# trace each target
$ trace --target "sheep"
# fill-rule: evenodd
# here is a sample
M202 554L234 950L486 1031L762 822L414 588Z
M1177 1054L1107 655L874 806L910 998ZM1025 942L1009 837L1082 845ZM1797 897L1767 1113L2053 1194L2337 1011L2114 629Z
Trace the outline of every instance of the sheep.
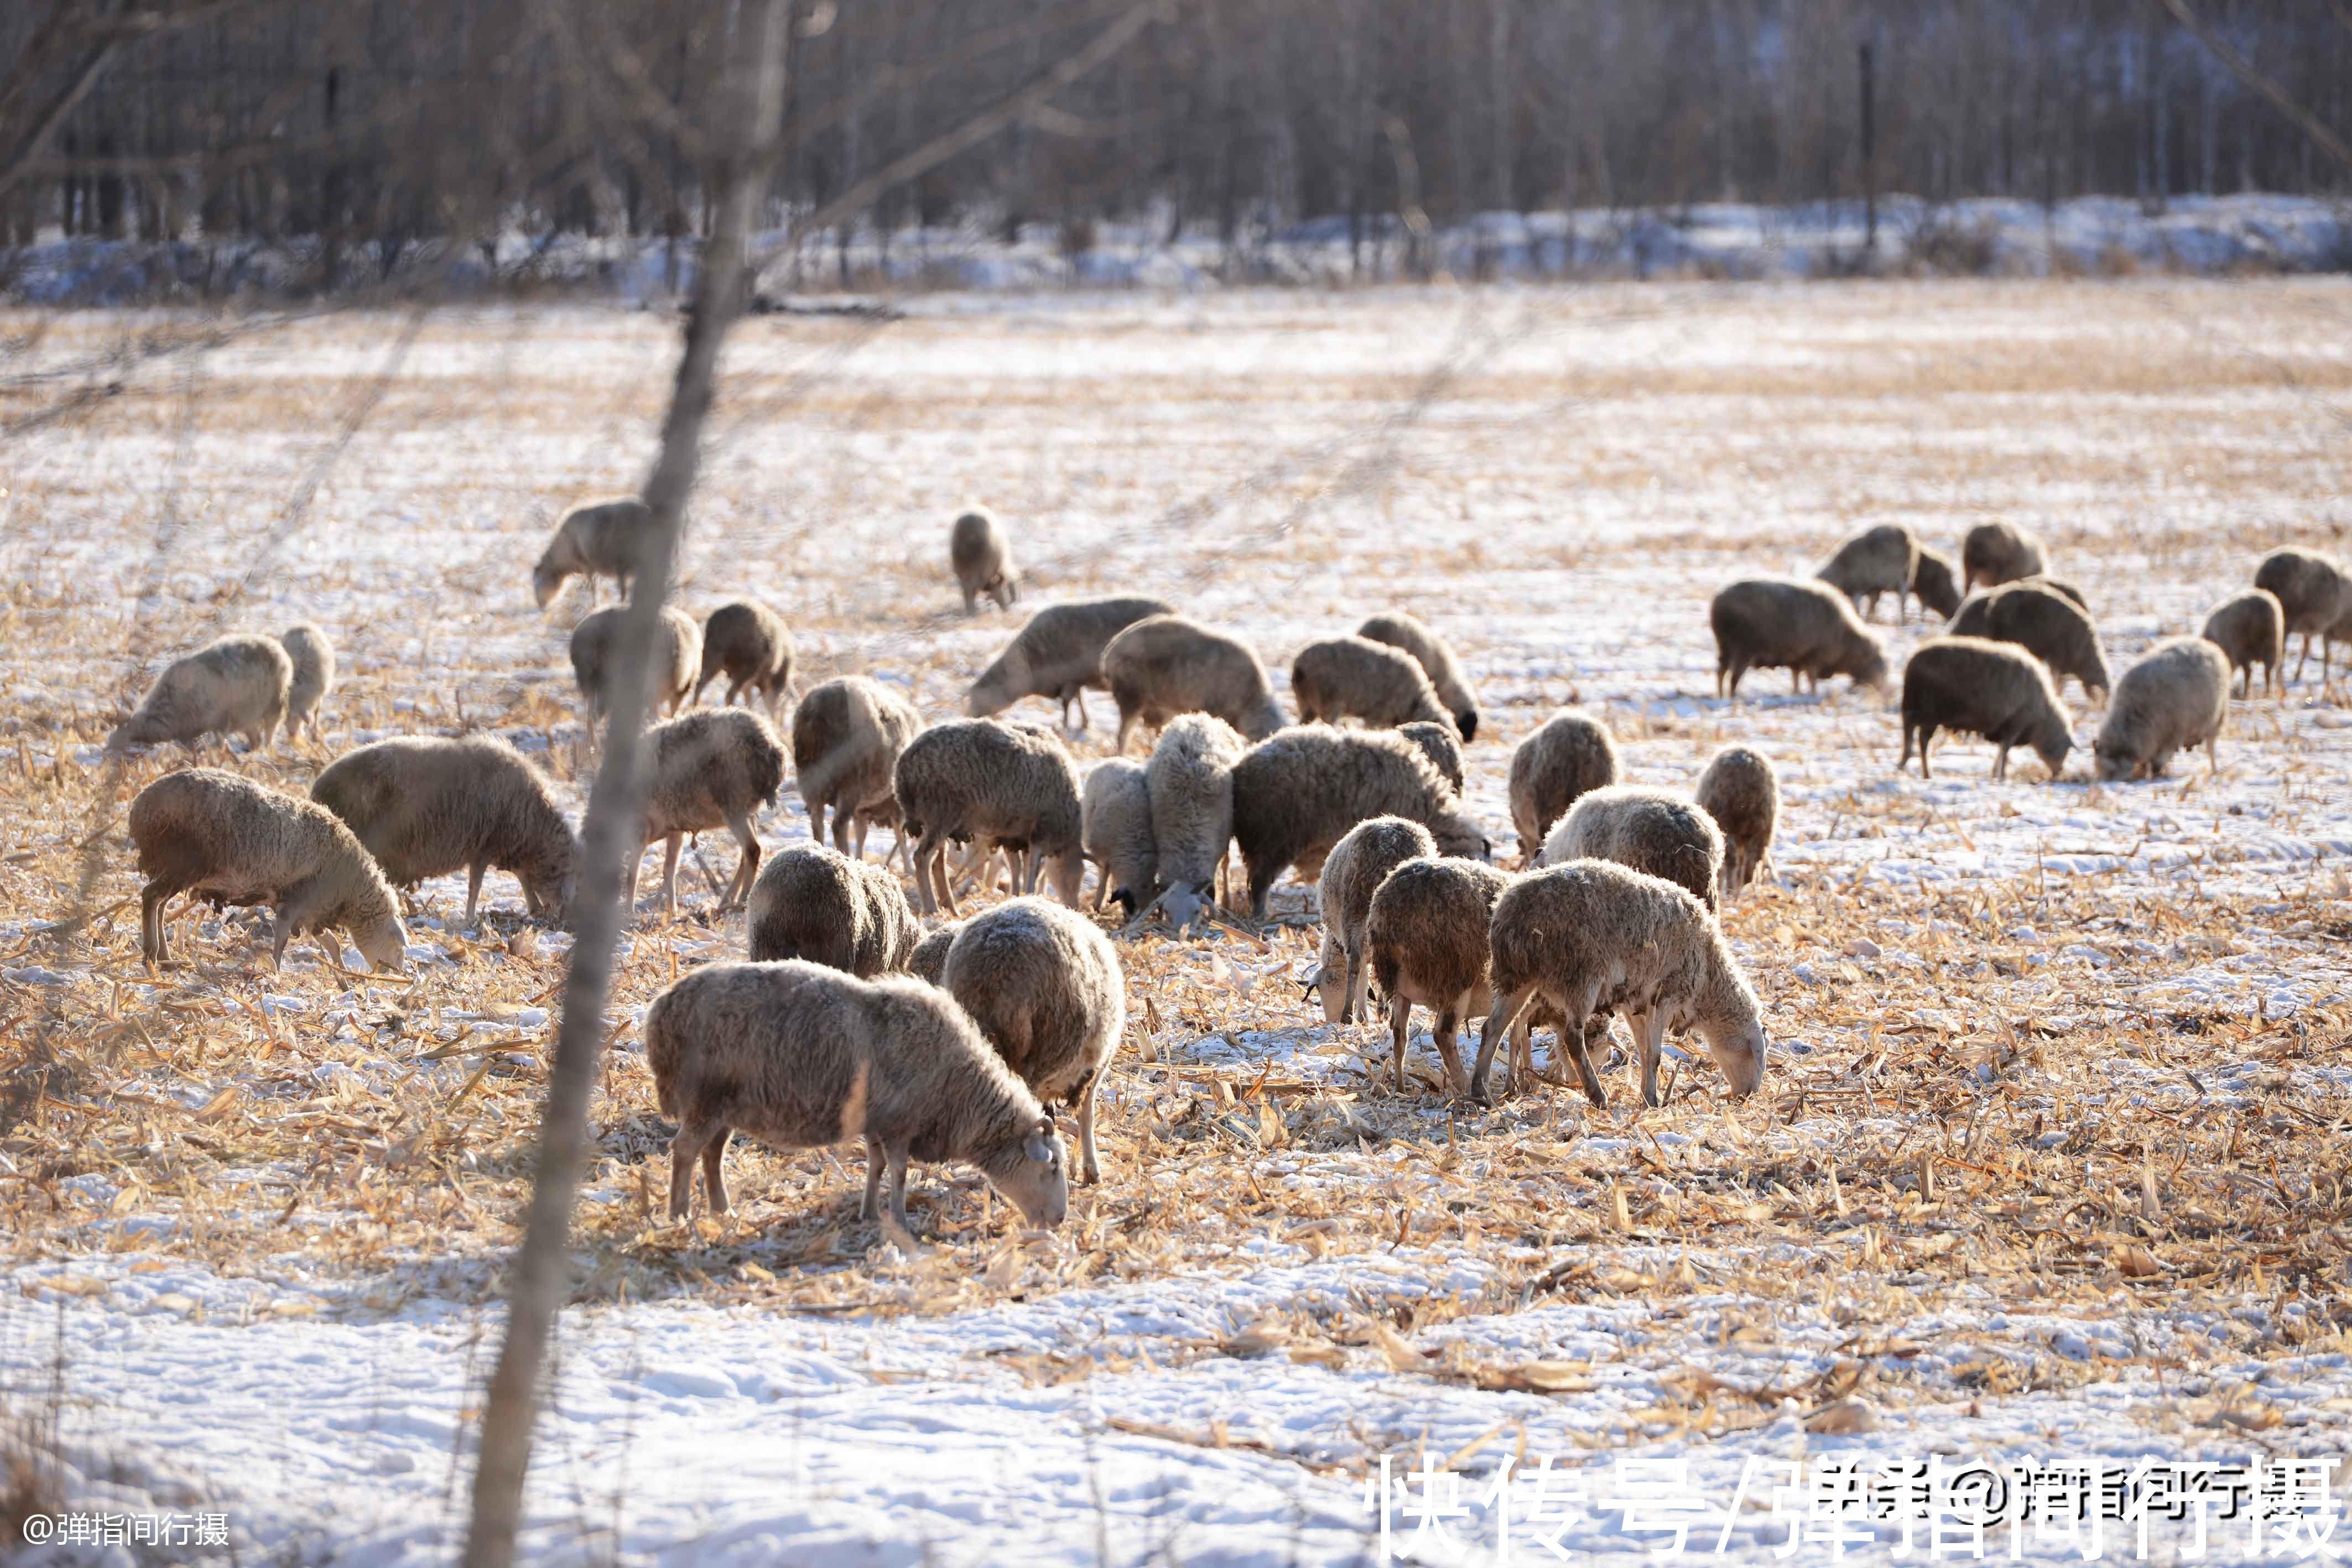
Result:
M906 967L908 972L929 984L943 987L946 961L955 938L961 933L964 921L944 922L923 936L916 945L909 956Z
M530 915L561 916L572 904L582 848L555 800L550 780L509 743L494 735L476 735L456 739L429 737L394 737L359 747L337 758L314 780L310 797L345 822L395 886L407 887L463 868L468 875L464 925L476 924L484 874L493 865L518 877Z
M1865 619L1874 612L1883 594L1893 591L1898 598L1898 622L1906 618L1911 585L1918 569L1919 546L1909 527L1891 522L1874 526L1845 540L1814 576L1844 594Z
M1521 741L1513 752L1508 773L1507 796L1523 863L1531 863L1549 829L1586 793L1616 783L1620 774L1619 755L1608 728L1579 708L1563 710Z
M1454 724L1421 664L1410 654L1385 643L1356 635L1310 643L1296 656L1290 686L1303 723L1355 717L1374 727L1393 727L1413 722L1439 723L1450 729Z
M723 1150L734 1131L785 1149L824 1147L863 1135L868 1158L861 1219L875 1219L883 1174L890 1176L887 1218L907 1235L904 1191L907 1161L964 1161L975 1166L1031 1226L1055 1228L1067 1214L1066 1152L1051 1118L949 995L911 977L864 980L818 964L717 963L692 971L657 996L646 1009L642 1033L661 1112L679 1124L671 1144L670 1218L687 1218L698 1159L711 1210L724 1213Z
M811 689L794 709L791 741L798 789L807 807L812 840L824 839L827 810L836 810L832 837L835 848L863 859L866 833L873 824L895 826L901 821L892 779L899 753L922 727L920 716L908 702L880 683L860 675L828 680ZM853 826L856 848L850 847Z
M2105 693L2110 681L2095 627L2084 609L2042 580L2024 580L1971 596L1951 620L1944 634L1981 638L2021 645L2046 665L2057 685L2072 674L2089 696Z
M795 648L787 622L772 610L757 601L739 600L720 605L709 615L701 633L699 669L691 699L699 703L703 690L722 673L730 682L724 703L731 706L747 689L761 695L772 722L780 697L790 695Z
M1464 754L1454 725L1450 720L1445 722L1418 721L1397 727L1397 733L1415 745L1432 762L1457 795L1464 792L1466 779Z
M1902 688L1903 745L1898 771L1909 761L1916 738L1924 779L1930 776L1928 751L1939 728L1978 734L1998 747L1992 779L2005 780L2008 752L2017 745L2033 747L2056 780L2072 745L2069 716L2045 664L2017 644L1948 635L1924 642L1906 664Z
M1175 613L1172 605L1154 598L1129 596L1077 601L1048 607L1033 615L967 692L962 708L967 717L987 718L1025 696L1045 696L1060 702L1066 727L1075 710L1077 730L1088 727L1083 695L1085 686L1105 686L1100 660L1108 643L1128 627L1149 617Z
M1589 1101L1601 1107L1607 1100L1586 1048L1586 1022L1599 1012L1623 1013L1639 1048L1643 1101L1654 1108L1661 1103L1657 1082L1661 1045L1669 1028L1696 1027L1737 1098L1751 1094L1761 1085L1769 1049L1758 999L1711 914L1684 887L1607 861L1578 860L1519 876L1496 902L1489 933L1490 975L1495 999L1486 1016L1470 1089L1479 1104L1491 1104L1486 1075L1496 1045L1533 1002L1548 1004Z
M1918 548L1911 587L1912 593L1927 610L1940 617L1948 618L1958 611L1962 601L1954 563L1949 557L1921 544Z
M1633 785L1613 785L1585 793L1545 839L1537 864L1549 867L1584 858L1609 860L1664 879L1691 892L1711 912L1718 908L1726 849L1721 828L1702 807L1663 790Z
M1224 720L1251 741L1262 740L1284 726L1284 713L1272 693L1264 666L1251 648L1234 639L1171 613L1139 621L1113 637L1101 654L1101 673L1118 705L1121 719L1115 750L1122 755L1138 726L1160 727L1183 712L1207 712Z
M2330 676L2333 633L2341 617L2352 607L2352 578L2342 564L2322 553L2289 547L2271 550L2258 564L2252 586L2270 591L2281 603L2286 636L2301 632L2304 641L2294 680L2300 681L2306 666L2310 644L2315 634L2323 644L2323 685Z
M331 689L336 673L336 657L333 644L325 632L313 622L302 622L288 629L278 639L290 659L292 673L288 696L285 727L290 739L307 722L314 740L318 737L320 711L324 695Z
M1222 886L1233 830L1233 768L1246 748L1241 736L1223 720L1205 713L1176 716L1163 729L1145 770L1157 874L1164 887L1161 904L1179 932L1191 927L1203 916L1209 901L1225 895Z
M135 711L112 731L105 746L109 751L175 740L194 750L204 735L238 733L254 750L273 742L288 710L293 673L292 661L282 644L268 635L229 635L174 661L163 671Z
M1388 731L1345 730L1312 724L1286 729L1251 747L1235 764L1233 774L1234 837L1243 854L1254 919L1264 920L1273 885L1285 870L1311 853L1328 851L1350 828L1372 817L1391 813L1421 823L1431 831L1441 852L1485 860L1489 845L1476 823L1459 810L1458 800L1426 757L1410 742Z
M1076 1111L1082 1180L1090 1185L1101 1180L1094 1124L1100 1081L1121 1040L1127 1019L1126 988L1117 954L1109 939L1087 918L1044 900L1025 896L996 906L964 922L947 956L941 985L963 1009L1013 1073L1045 1103L1065 1102Z
M649 715L674 716L687 705L695 691L701 661L701 630L689 615L674 606L663 606L653 643L654 679L647 695ZM613 694L609 684L618 675L618 646L628 608L624 604L598 610L582 619L571 635L569 652L577 684L591 725L606 715Z
M990 841L1024 850L1028 867L1018 892L1034 892L1042 871L1049 875L1064 904L1076 907L1084 870L1080 781L1068 752L1056 743L995 720L966 720L938 725L915 737L898 756L893 785L908 833L915 836L912 862L921 913L929 917L943 904L950 915L959 914L944 865L947 840L953 838Z
M2276 691L2283 663L2284 640L2284 612L2277 598L2266 589L2248 589L2236 592L2215 606L2205 622L2201 635L2223 649L2234 670L2242 673L2242 695L2251 699L2252 666L2263 666L2266 691Z
M1724 898L1737 898L1749 882L1769 863L1780 800L1776 771L1769 759L1752 747L1734 744L1717 751L1700 774L1694 789L1695 800L1722 831L1726 848L1721 887Z
M1115 896L1128 915L1133 916L1156 889L1156 843L1145 765L1120 757L1099 761L1086 776L1081 802L1082 837L1086 856L1100 868L1095 907L1099 911L1108 896Z
M290 938L320 932L320 944L339 966L341 953L322 936L330 926L345 929L373 970L402 970L408 940L393 890L358 838L329 810L222 770L194 768L169 774L142 789L130 807L127 822L140 873L148 879L142 894L142 953L152 964L167 958L163 914L164 903L184 890L222 904L274 904L273 960L281 966Z
M1018 588L1009 544L996 517L984 507L975 507L961 514L950 528L950 569L961 588L967 616L977 614L977 600L985 595L1002 611L1008 611L1018 597Z
M1433 835L1421 823L1392 815L1372 818L1356 824L1338 841L1326 857L1318 883L1318 904L1324 928L1318 967L1311 983L1319 992L1327 1022L1353 1022L1366 1009L1369 975L1365 926L1376 891L1390 872L1408 861L1436 855Z
M644 850L656 839L667 840L663 879L665 913L675 914L677 865L686 835L726 826L742 846L738 869L719 898L722 915L752 889L761 856L751 817L774 800L782 783L784 747L768 722L748 709L724 708L693 712L653 727L646 734L646 793L638 834L627 859L629 907L634 907Z
M1845 597L1824 584L1799 580L1765 578L1739 580L1720 591L1711 602L1710 622L1718 648L1717 695L1736 698L1740 680L1750 667L1787 667L1792 671L1792 690L1801 691L1808 677L1816 685L1825 675L1846 674L1855 685L1883 687L1888 671L1882 640L1864 627Z
M1461 1023L1490 1008L1488 927L1497 900L1514 878L1492 866L1461 859L1431 857L1409 860L1396 866L1379 884L1369 904L1364 936L1372 972L1389 1003L1395 1087L1403 1091L1412 1009L1417 1002L1433 1012L1433 1040L1444 1063L1450 1089L1458 1093L1467 1085L1455 1038Z
M572 574L587 576L593 602L598 577L614 577L620 598L625 601L639 569L645 532L651 524L651 512L642 498L620 497L577 504L562 515L531 577L537 605L544 610Z
M755 963L803 958L865 978L907 968L920 933L900 884L887 872L818 842L791 845L766 861L752 885L747 904L747 954Z
M2104 781L2165 777L2173 751L2204 746L2211 770L2218 770L2217 740L2229 712L2231 678L2228 657L2220 647L2201 637L2181 636L2159 642L2120 677L2093 747L2099 779Z
M1990 588L2046 571L2044 552L2039 538L2030 530L2007 522L1992 522L1972 527L1964 538L1962 549L1963 591L1972 591L1979 582Z
M1370 616L1358 628L1356 635L1405 651L1420 664L1449 713L1463 742L1474 740L1480 716L1476 698L1448 641L1416 618L1401 611Z

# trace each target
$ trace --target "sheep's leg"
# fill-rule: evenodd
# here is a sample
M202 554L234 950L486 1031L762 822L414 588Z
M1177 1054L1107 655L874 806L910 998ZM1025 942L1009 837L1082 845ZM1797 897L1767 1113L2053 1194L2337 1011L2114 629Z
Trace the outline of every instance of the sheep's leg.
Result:
M698 1159L704 1145L725 1128L720 1123L685 1120L671 1142L672 1166L668 1213L673 1220L684 1220L690 1211L692 1186Z
M1665 1032L1665 1014L1662 1009L1646 1013L1628 1015L1628 1021L1640 1051L1643 1102L1654 1109L1663 1103L1658 1083L1663 1041Z
M1931 724L1921 727L1918 755L1921 765L1921 775L1924 780L1930 778L1929 751L1938 727Z
M1091 907L1094 912L1099 914L1104 908L1109 890L1109 870L1107 864L1094 861L1089 857L1088 862L1097 865L1098 873L1095 895Z
M730 1206L722 1174L723 1156L730 1139L730 1129L722 1124L703 1148L700 1155L708 1198L713 1214L724 1214Z
M930 857L939 845L932 835L927 831L915 847L912 855L912 862L919 914L928 917L937 912L937 905L933 895Z
M2302 643L2296 669L2293 681L2299 682L2303 679L2307 664L2308 654L2311 643L2311 633L2307 629L2303 634Z
M629 912L635 909L644 853L647 845L646 841L640 839L631 839L631 852L626 862L627 871L625 906Z
M487 862L477 862L468 866L468 890L463 925L467 927L473 926L477 920L480 891L487 869Z
M866 1141L867 1177L859 1212L860 1221L871 1222L877 1217L880 1187L887 1166L887 1158L879 1139L869 1136Z
M741 845L741 854L734 878L730 883L719 910L722 914L746 902L761 861L761 851L748 814L739 812L729 819L729 825Z
M823 844L827 837L827 805L824 800L807 800L807 810L810 837L813 843ZM835 827L835 847L839 847L842 835L841 824L836 821Z
M933 874L937 881L940 903L952 917L961 917L961 910L956 902L953 883L947 871L947 852L943 842L933 856L931 863Z
M1587 1049L1585 1009L1573 1008L1570 1010L1577 1015L1573 1021L1563 1020L1558 1036L1574 1063L1582 1090L1594 1106L1602 1108L1606 1103L1606 1094Z
M663 876L664 912L674 916L677 905L676 887L677 871L685 836L682 832L672 832L667 838Z
M1120 706L1120 717L1114 755L1122 757L1127 755L1130 739L1140 719L1139 711L1130 710L1123 702Z
M291 938L296 935L294 920L286 907L281 905L277 912L273 921L273 941L272 955L274 967L282 970L285 951Z
M1996 760L1991 776L1994 781L2003 781L2006 778L2006 767L2010 747L2006 745L2001 745L1997 747Z
M1391 1029L1392 1043L1392 1070L1395 1089L1402 1094L1405 1087L1405 1064L1409 1042L1411 1002L1401 995L1391 999Z
M1091 1075L1080 1092L1077 1112L1083 1179L1088 1185L1099 1183L1100 1176L1095 1132L1095 1120L1100 1083L1098 1073Z
M163 907L177 890L159 877L148 883L142 893L142 956L151 963L159 963L166 956L163 916Z
M1444 1067L1449 1090L1458 1094L1467 1088L1458 1042L1457 1036L1469 999L1466 993L1438 1009L1433 1039Z
M1470 1092L1480 1105L1491 1105L1493 1102L1487 1081L1489 1071L1496 1047L1532 1002L1537 987L1533 981L1513 992L1493 998L1481 1034L1480 1046L1470 1075Z
M1802 695L1804 690L1803 682L1803 673L1801 669L1791 667L1792 682L1792 695Z
M911 1228L904 1207L905 1188L908 1155L904 1149L886 1149L889 1185L887 1213L904 1234L911 1238Z

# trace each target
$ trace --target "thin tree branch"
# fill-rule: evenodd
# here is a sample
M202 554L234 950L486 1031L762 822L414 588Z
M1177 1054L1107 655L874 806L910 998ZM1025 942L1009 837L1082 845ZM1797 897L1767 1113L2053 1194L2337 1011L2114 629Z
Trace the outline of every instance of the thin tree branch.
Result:
M2352 170L2352 147L2315 115L2233 47L2191 8L2186 0L2151 0L2174 16L2207 50L2245 85L2267 99L2332 158ZM2347 15L2339 0L2336 13L2341 20Z

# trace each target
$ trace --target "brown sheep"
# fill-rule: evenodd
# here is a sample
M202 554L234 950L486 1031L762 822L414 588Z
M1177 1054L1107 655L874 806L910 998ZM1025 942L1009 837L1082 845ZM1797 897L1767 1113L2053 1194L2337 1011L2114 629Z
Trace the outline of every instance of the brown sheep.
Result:
M1905 670L1902 700L1904 739L1898 771L1907 763L1916 741L1924 778L1929 777L1929 749L1939 728L1978 734L1998 747L1992 779L2005 780L2008 752L2017 745L2033 747L2056 780L2073 744L2068 715L2046 665L2016 644L1977 638L1948 636L1930 640L1916 650Z
M2235 670L2242 673L2243 695L2251 698L2253 665L2263 666L2266 691L2275 691L2282 673L2285 631L2284 612L2277 598L2265 589L2242 590L2216 605L2204 624L2201 635L2221 648Z
M1616 784L1621 768L1613 738L1604 726L1580 709L1563 710L1521 741L1513 752L1508 773L1507 794L1523 863L1531 864L1550 828L1587 792Z
M1714 596L1709 618L1718 649L1717 695L1736 698L1739 683L1748 668L1790 668L1794 690L1801 692L1806 680L1843 674L1857 685L1883 686L1887 670L1884 643L1862 625L1845 597L1823 583L1789 579L1750 579L1733 583Z

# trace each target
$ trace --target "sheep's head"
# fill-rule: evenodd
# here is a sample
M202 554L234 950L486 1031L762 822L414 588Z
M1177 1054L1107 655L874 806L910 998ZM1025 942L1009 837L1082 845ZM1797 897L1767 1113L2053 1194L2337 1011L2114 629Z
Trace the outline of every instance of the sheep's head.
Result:
M1876 637L1865 634L1862 646L1852 656L1844 672L1858 685L1884 691L1889 685L1889 667L1884 646Z
M1475 706L1464 709L1453 716L1462 740L1466 744L1474 739L1479 718L1479 714Z
M408 935L402 921L395 915L352 930L353 941L373 971L398 973L404 971Z
M1004 1151L984 1169L992 1186L1019 1210L1029 1226L1050 1229L1061 1224L1067 1213L1068 1186L1066 1148L1049 1114L1034 1124L1017 1145Z
M543 558L532 572L532 585L537 606L542 610L547 607L562 587L568 574Z
M1327 928L1323 937L1317 966L1307 977L1307 986L1319 994L1327 1024L1342 1021L1347 998L1347 965L1344 950L1336 936Z
M1159 901L1174 928L1181 934L1205 921L1209 904L1205 889L1188 883L1171 884Z
M2104 782L2124 781L2137 777L2141 768L2140 758L2126 747L2107 741L2104 737L2094 747L2097 778Z
M1769 1040L1760 1019L1751 1016L1702 1030L1712 1057L1725 1076L1729 1092L1735 1099L1753 1094L1762 1084L1769 1050Z
M1079 907L1086 862L1082 850L1075 847L1066 852L1052 857L1045 863L1045 874L1056 895L1066 906L1075 909ZM1121 890L1122 902L1131 902L1132 894Z

